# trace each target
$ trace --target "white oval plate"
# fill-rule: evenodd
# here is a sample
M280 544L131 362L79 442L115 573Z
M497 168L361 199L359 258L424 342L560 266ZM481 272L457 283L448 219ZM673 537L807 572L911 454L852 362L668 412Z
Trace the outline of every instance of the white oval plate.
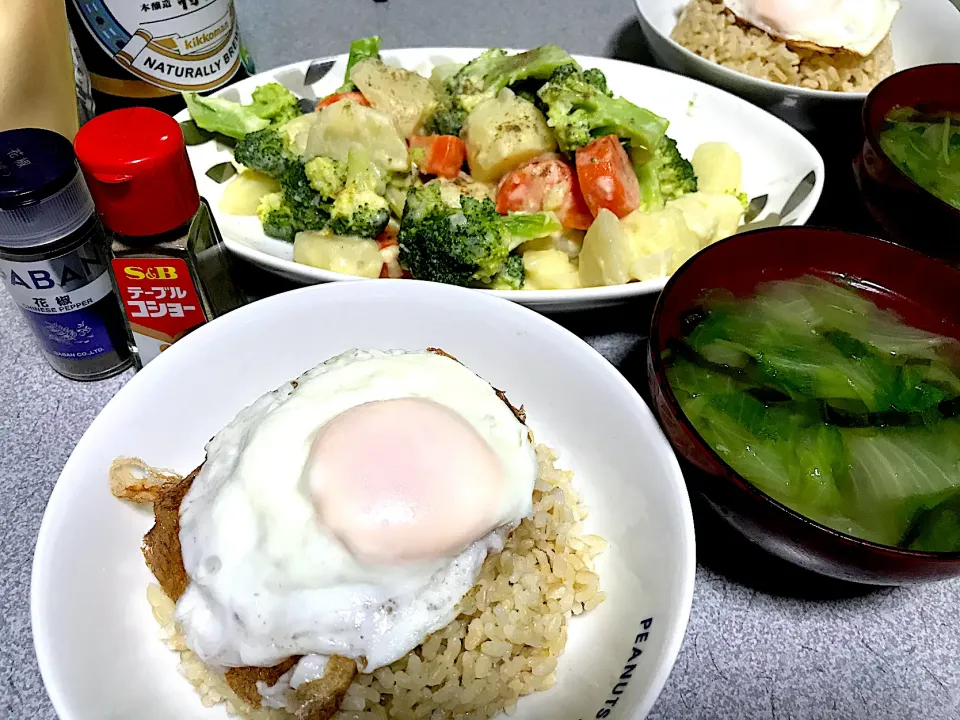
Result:
M254 303L220 318L178 342L140 372L110 401L78 443L56 485L43 518L33 564L32 623L39 667L61 720L210 720L227 718L223 708L205 709L187 681L176 672L177 656L163 646L144 591L153 580L140 551L142 535L153 525L150 510L115 500L108 489L107 469L115 456L130 455L186 473L203 461L205 443L240 410L256 398L332 356L352 348L443 348L526 408L538 441L557 449L561 466L576 471L576 483L591 511L584 531L603 535L611 545L596 563L608 599L593 612L571 620L568 646L560 661L556 688L520 699L516 720L608 717L612 720L638 720L646 716L665 683L680 648L691 605L695 567L694 529L688 496L676 458L649 409L623 376L583 341L550 320L515 304L465 289L409 280L385 280L375 283L341 283L299 289Z
M804 130L827 128L836 116L830 114L838 109L855 109L864 102L867 92L846 93L798 88L756 78L722 66L697 55L670 38L680 12L687 4L687 0L635 0L641 27L658 62L673 71L693 76L742 96L771 111ZM920 65L948 62L960 62L960 14L949 0L905 0L891 30L895 68L901 70Z
M677 140L680 150L688 157L702 141L728 141L742 156L744 190L752 197L767 193L769 200L762 216L780 210L802 178L812 171L816 173L815 187L785 221L796 225L807 222L819 199L823 187L824 165L818 151L800 134L781 121L733 95L693 80L648 67L604 58L574 56L585 67L597 67L605 73L613 91L671 120L669 134ZM293 262L292 244L265 236L257 218L226 215L216 208L227 184L218 184L204 174L210 167L231 159L230 150L212 142L187 148L201 194L209 201L229 250L265 269L297 283L317 283L335 281L360 281L358 278ZM342 84L346 59L345 55L297 63L251 77L218 94L248 102L253 89L267 82L277 81L302 97L315 98L329 94ZM611 287L540 291L481 291L546 311L576 310L622 302L634 297L660 292L668 278ZM384 50L385 61L427 74L434 65L444 62L467 62L483 50L464 48ZM326 76L308 86L304 82L307 69L332 59L333 64ZM179 121L189 117L185 111L176 116Z

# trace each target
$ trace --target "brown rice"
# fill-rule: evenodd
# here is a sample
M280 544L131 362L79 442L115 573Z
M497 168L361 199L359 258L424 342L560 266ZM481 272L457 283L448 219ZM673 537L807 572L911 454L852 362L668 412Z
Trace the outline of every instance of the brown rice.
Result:
M592 560L607 547L602 537L582 534L582 521L588 514L573 486L573 473L555 468L556 454L544 445L536 446L539 474L534 493L534 513L511 533L502 552L487 558L475 587L461 601L456 620L398 661L367 675L357 675L334 720L484 719L512 709L522 695L554 686L557 663L567 641L567 617L592 610L605 599ZM174 604L156 584L146 592L166 644L180 654L180 672L194 685L205 707L224 703L229 714L251 720L291 720L285 710L251 707L228 688L222 676L210 670L188 649L173 617Z
M697 55L728 68L762 79L809 89L851 92L867 92L883 79L895 71L889 33L870 56L863 57L853 53L841 52L833 54L793 46L737 19L719 0L691 0L683 10L671 35L674 40Z

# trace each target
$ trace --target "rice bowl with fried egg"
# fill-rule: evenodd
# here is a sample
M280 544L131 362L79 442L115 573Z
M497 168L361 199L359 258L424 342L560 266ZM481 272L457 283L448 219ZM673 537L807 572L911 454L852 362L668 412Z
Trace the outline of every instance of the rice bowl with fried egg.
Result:
M270 717L341 718L488 717L512 706L521 695L554 685L556 661L566 642L566 618L594 608L604 599L591 561L606 545L598 536L581 536L580 521L587 515L571 485L572 475L556 469L552 451L532 444L532 434L504 397L449 356L434 353L356 352L337 357L252 404L208 444L207 459L182 502L179 535L189 583L179 599L152 585L148 597L169 645L181 653L181 668L208 705L224 701L229 712L251 718ZM474 470L461 472L453 492L444 483L423 486L400 482L385 489L377 484L377 473L419 479L437 470L428 442L418 449L416 432L379 469L336 452L350 446L350 433L325 448L324 437L359 408L359 457L377 454L368 440L379 432L372 411L410 415L412 408L389 404L404 398L437 405L418 407L428 415L446 407L481 438L473 456L451 451L437 473L440 478L465 456ZM328 654L350 658L361 671L338 700L339 714L304 714L295 697L298 686L322 679ZM273 683L257 683L258 698L240 697L223 678L227 667L267 666L290 656L303 656ZM458 527L445 527L432 502L453 503ZM357 511L356 522L334 525L325 519ZM357 493L336 492L338 471L343 482ZM485 450L493 460L488 478L483 473ZM412 424L429 428L428 416ZM425 543L423 533L439 533Z
M824 30L809 22L799 23L795 32L788 28L790 16L802 14L790 9L798 3L788 0L764 2L757 0L691 0L682 10L670 37L686 49L707 60L756 78L807 89L843 92L866 92L895 71L889 30L900 4L892 0L863 0L875 8L868 28L847 37L840 29ZM824 20L830 20L833 10L824 10ZM783 15L783 19L771 22L771 15Z

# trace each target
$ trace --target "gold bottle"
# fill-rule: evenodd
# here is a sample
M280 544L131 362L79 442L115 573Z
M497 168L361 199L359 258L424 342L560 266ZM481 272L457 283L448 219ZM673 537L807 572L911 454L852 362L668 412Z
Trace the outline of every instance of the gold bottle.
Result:
M78 129L78 110L73 59L64 0L2 0L2 20L0 24L0 130L30 127L49 129L60 134L72 141Z

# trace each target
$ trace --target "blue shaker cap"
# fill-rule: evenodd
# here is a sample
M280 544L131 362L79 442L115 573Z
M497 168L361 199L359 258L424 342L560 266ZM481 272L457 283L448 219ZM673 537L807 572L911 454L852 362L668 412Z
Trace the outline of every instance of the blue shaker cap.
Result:
M95 211L93 202L81 172L71 142L64 137L47 129L26 128L0 132L0 246L17 249L38 247L51 243L70 234L84 224Z

